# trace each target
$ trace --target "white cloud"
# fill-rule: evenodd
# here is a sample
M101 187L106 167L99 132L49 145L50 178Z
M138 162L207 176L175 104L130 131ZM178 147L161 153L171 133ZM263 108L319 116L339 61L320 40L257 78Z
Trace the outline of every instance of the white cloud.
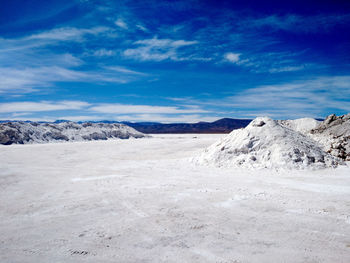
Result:
M303 70L305 67L305 65L300 65L296 66L287 66L276 68L270 68L268 71L271 73L288 72Z
M102 120L133 121L149 121L170 123L173 122L185 122L212 121L218 119L218 117L207 116L203 114L209 114L211 113L195 105L175 106L163 106L141 105L117 104L91 104L81 101L45 101L35 102L24 101L18 102L0 103L0 119L19 120L46 121L52 121L60 119L75 121ZM60 115L59 111L70 111L69 115ZM51 112L51 116L43 115L44 112Z
M79 66L85 63L80 59L76 57L71 54L67 53L63 54L61 54L57 55L57 63L55 63L55 65L60 64L68 66ZM53 58L52 55L50 58L52 62Z
M92 36L108 33L111 29L106 27L79 28L69 27L62 27L38 33L23 37L10 39L0 39L0 95L6 94L10 96L35 92L52 87L58 82L93 82L98 84L107 83L125 83L133 81L137 78L135 73L132 77L130 72L128 73L124 72L99 68L96 64L96 68L91 70L78 70L74 68L85 63L82 59L69 53L57 54L57 50L52 48L50 45L62 44L61 41L83 41ZM116 53L111 50L101 49L96 51L94 55L99 56L110 56Z
M104 49L101 49L94 51L93 55L99 57L111 56L115 56L116 54L117 53L113 50L109 50L102 48Z
M132 70L129 69L124 67L118 66L112 66L108 67L105 67L106 69L117 72L123 73L129 75L135 75L145 76L149 75L145 73Z
M301 116L321 117L334 112L335 110L346 113L350 112L350 105L348 102L350 99L350 76L329 76L327 77L319 77L314 79L301 81L301 80L283 84L269 85L265 85L246 90L236 95L221 100L221 106L230 107L245 113L244 117L252 113L256 115L263 112L270 116L279 118Z
M169 39L162 39L154 38L150 39L140 40L133 43L139 47L132 49L127 49L123 52L123 56L137 60L146 61L160 61L168 59L177 61L182 60L186 60L186 57L179 55L179 49L184 47L193 45L199 42L195 41L175 40Z
M240 55L242 54L236 53L228 52L230 53L226 53L224 56L224 58L228 61L232 63L237 63L240 59Z
M267 28L275 30L280 30L296 32L304 33L313 32L323 31L340 24L345 24L349 23L350 19L350 14L340 15L324 15L324 14L308 16L303 16L294 14L278 15L274 14L268 16L260 17L256 18L248 17L240 23L240 27L246 27L250 28L255 27L259 29L263 28Z
M107 27L102 27L84 28L64 27L62 28L57 28L47 31L45 31L22 38L22 40L45 40L66 41L81 41L83 36L86 35L97 35L101 33L103 33L109 30L109 28Z
M85 73L75 71L66 69L61 67L40 67L38 68L0 68L0 77L1 81L0 86L0 93L27 93L35 91L39 88L44 87L51 86L52 82L57 81L72 81L86 77Z
M5 116L1 116L0 119L3 120L20 121L25 121L42 122L53 122L58 119L57 118L49 116L37 117L30 116L26 117L21 117Z
M104 71L99 72L95 71L81 71L55 66L46 67L42 67L8 68L0 68L0 93L29 93L36 92L41 89L53 86L57 82L83 82L114 83L127 83L133 81L138 77L147 76L147 74L130 70L126 68L116 66L114 67L106 67Z
M204 116L196 114L180 115L172 116L160 114L145 114L123 115L112 116L89 115L71 115L65 116L57 115L57 117L53 116L45 116L41 117L25 116L24 118L24 113L21 118L21 116L12 114L4 117L0 117L0 119L4 120L23 121L42 121L53 122L57 120L82 121L92 121L113 120L117 121L142 122L150 122L173 123L195 123L203 121L211 122L217 120L221 117ZM27 113L27 115L31 113Z
M202 121L204 121L211 122L219 119L219 117L202 116L202 115L195 114L170 116L161 114L137 114L133 115L121 115L114 118L118 121L142 122L151 122L172 123L196 123Z
M137 23L136 28L137 28L142 31L147 32L148 32L148 30L145 26L138 24Z
M79 110L88 107L90 104L86 102L80 101L51 101L31 102L26 101L24 102L16 102L0 103L0 113L14 113L23 112L27 113L32 112L44 112L48 111L69 110Z
M101 36L103 33L107 38L113 30L107 27L80 28L70 27L61 27L37 33L27 36L16 38L0 38L0 54L13 54L10 52L24 52L33 53L35 48L43 47L47 46L61 42L69 41L76 42L82 42L86 41L88 36Z
M268 52L257 54L249 54L249 53L242 55L243 54L229 52L224 54L224 60L246 68L253 72L258 73L273 73L288 72L299 71L303 70L307 68L314 68L322 66L309 63L300 64L297 58L305 53L305 50L297 52Z
M174 48L192 45L197 44L197 41L193 41L177 40L165 39L151 38L153 39L148 39L136 41L135 44L138 44L153 47L159 47L157 48L163 47L167 48L168 47L176 47Z
M350 103L347 102L350 100L350 76L329 76L315 77L311 79L292 81L285 83L269 85L263 85L244 90L231 96L228 96L217 99L203 98L200 100L190 97L178 98L167 98L178 103L197 105L222 116L233 116L236 118L250 118L263 115L278 118L324 117L335 112L345 114L350 112Z
M67 116L60 116L55 119L58 120L68 120L77 122L80 121L91 121L106 120L106 116L92 115L69 115Z
M123 29L127 30L128 28L128 26L125 22L125 21L119 18L119 19L116 20L115 23L117 26Z
M133 114L137 113L142 114L146 113L149 114L180 114L199 113L203 113L208 112L202 109L189 107L190 108L181 108L174 106L158 106L144 105L140 105L120 104L117 103L113 104L102 104L95 106L91 107L89 110L93 112L103 113L116 114Z

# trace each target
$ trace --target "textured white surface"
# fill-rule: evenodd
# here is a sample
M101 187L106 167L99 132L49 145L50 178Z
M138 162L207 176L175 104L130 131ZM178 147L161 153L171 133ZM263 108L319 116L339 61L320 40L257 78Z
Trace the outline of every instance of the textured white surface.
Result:
M293 130L297 131L305 135L308 134L311 130L316 128L321 122L322 121L318 121L312 118L299 118L301 119L289 120L282 120L278 121L278 123Z
M80 124L72 122L52 123L37 123L15 122L10 123L4 123L0 124L0 144L10 144L14 143L25 144L72 141L102 140L106 140L112 138L119 138L123 139L132 138L140 138L145 136L145 135L126 125L115 123L110 124L106 123L86 123Z
M289 128L299 132L307 136L313 140L325 151L336 157L340 158L347 161L350 161L350 114L340 116L336 116L333 114L329 116L322 122L309 118L305 118L293 120L277 121L282 125Z
M315 141L297 131L290 129L267 117L259 117L252 121L246 128L233 131L219 142L215 143L203 151L193 158L193 162L200 164L204 164L228 167L239 167L259 169L263 168L286 169L316 169L336 166L340 161L335 158L321 149Z
M0 146L0 263L37 262L191 262L238 262L242 263L299 262L350 262L350 224L349 209L350 183L349 168L343 167L313 171L299 171L277 172L266 170L245 170L234 168L223 169L193 165L188 160L197 151L210 145L219 139L220 135L154 135L154 138L134 140L116 140L49 144Z
M329 152L333 155L344 159L345 160L350 161L350 112L349 114L340 116L331 115L326 118L316 129L312 130L309 136L315 140L322 145L325 150Z

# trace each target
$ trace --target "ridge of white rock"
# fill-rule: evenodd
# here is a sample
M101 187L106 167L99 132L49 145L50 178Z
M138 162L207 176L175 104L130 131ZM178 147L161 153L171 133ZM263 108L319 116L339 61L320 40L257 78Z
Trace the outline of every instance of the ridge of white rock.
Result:
M301 133L305 135L309 134L311 130L316 128L316 127L322 122L312 118L298 118L300 119L288 120L280 120L277 122L283 126L284 126L293 130Z
M309 136L323 146L324 150L337 157L350 162L350 113L345 115L340 116L336 116L335 114L330 115L322 122L315 128L311 130Z
M267 117L259 117L252 121L246 128L232 131L231 133L220 141L210 146L197 156L191 160L195 163L200 164L229 167L237 167L257 169L267 168L278 169L317 169L329 167L336 167L341 161L322 150L315 141L301 133L279 124L278 122Z
M122 139L135 138L141 138L147 136L126 125L117 123L90 123L88 122L80 124L72 122L51 123L21 122L9 122L0 124L0 144L8 145L11 144L26 144L71 141L106 140L110 138L118 138Z

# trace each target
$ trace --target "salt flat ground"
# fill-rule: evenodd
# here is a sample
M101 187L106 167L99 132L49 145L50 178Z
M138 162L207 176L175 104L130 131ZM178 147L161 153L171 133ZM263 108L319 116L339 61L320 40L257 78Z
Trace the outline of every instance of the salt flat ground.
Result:
M192 164L187 160L197 152L219 139L222 135L157 135L149 139L116 140L89 142L4 146L0 147L0 262L170 262L350 262L350 168L344 168L304 172L250 171L201 167Z

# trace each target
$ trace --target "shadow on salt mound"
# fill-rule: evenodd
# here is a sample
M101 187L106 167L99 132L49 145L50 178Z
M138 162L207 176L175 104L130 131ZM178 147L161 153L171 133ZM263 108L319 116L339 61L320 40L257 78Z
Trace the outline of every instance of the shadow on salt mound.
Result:
M341 161L327 153L317 146L313 140L305 136L300 133L286 127L267 117L259 117L252 121L246 128L232 131L231 133L220 141L210 146L197 156L192 159L193 163L229 167L237 167L257 169L267 168L278 169L320 169L330 167L336 167Z

